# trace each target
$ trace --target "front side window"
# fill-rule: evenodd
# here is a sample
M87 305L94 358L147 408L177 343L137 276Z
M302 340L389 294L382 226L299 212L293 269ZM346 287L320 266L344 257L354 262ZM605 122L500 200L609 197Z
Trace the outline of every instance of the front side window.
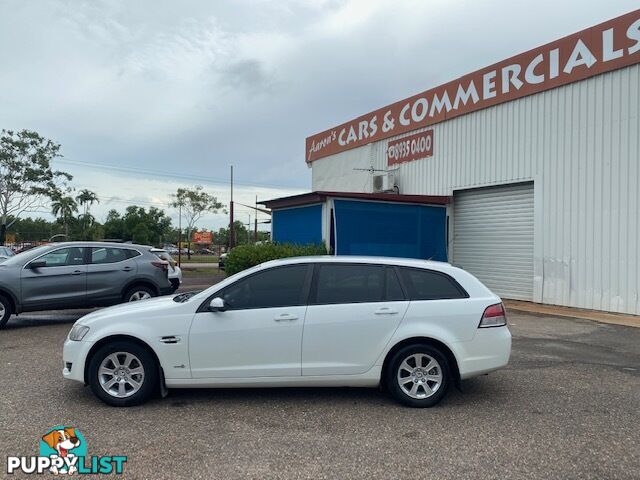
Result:
M80 265L84 265L84 248L80 247L71 247L67 248L64 248L50 252L37 259L36 261L44 261L47 267L69 266Z
M304 305L306 301L305 294L305 280L310 265L291 265L293 266L278 267L257 273L242 279L224 289L222 296L229 311L230 310L283 307Z
M385 267L377 265L353 264L320 264L317 279L315 304L332 304L378 302L385 301Z
M401 267L400 269L404 284L407 288L411 300L427 300L468 298L467 294L461 286L452 278L448 275L443 273L424 269L415 268Z
M102 264L115 263L123 261L129 258L128 253L128 249L115 248L105 247L93 247L91 251L91 264Z

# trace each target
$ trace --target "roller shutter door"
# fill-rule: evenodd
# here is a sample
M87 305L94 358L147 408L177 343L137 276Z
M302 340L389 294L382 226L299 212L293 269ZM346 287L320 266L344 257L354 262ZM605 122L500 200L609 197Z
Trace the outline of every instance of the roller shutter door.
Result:
M463 268L473 274L495 293L504 298L532 301L533 297L533 251L534 229L534 197L533 182L503 187L494 187L455 192L454 199L453 263Z

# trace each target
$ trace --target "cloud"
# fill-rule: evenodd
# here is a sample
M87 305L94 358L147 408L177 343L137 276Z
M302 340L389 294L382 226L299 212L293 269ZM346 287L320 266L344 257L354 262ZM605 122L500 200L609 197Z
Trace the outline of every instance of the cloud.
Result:
M467 0L308 0L231 0L178 2L167 0L52 1L27 2L8 0L0 17L0 128L32 128L62 144L65 157L77 164L67 164L80 188L93 184L103 198L132 199L131 191L146 192L139 197L153 203L187 181L183 179L152 178L113 171L108 174L77 163L87 162L224 178L233 163L238 181L272 185L268 197L310 189L310 172L304 161L304 137L500 60L637 8L637 0L622 0L615 3L580 0L525 2L498 0L475 2Z

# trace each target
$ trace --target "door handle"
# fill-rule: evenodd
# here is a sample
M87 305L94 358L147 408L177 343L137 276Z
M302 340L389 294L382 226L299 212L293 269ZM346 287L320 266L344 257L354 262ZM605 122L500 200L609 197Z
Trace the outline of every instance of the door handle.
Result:
M133 269L132 267L131 267L125 267L121 270L127 272L134 270Z
M373 312L377 315L394 315L398 314L398 311L390 309L390 308L387 307L383 307Z
M77 270L73 272L72 271L71 275L79 275L83 273L84 273L84 272L80 270Z
M273 319L277 322L286 321L294 321L298 319L298 317L293 315L287 314L282 314L278 316Z

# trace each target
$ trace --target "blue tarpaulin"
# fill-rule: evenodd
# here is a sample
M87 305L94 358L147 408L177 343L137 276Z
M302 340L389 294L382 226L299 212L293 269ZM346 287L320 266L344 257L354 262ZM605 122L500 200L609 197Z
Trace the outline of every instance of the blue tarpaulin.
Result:
M272 241L282 243L291 243L304 245L309 244L319 244L323 242L322 233L322 204L277 210L272 211Z
M442 207L392 203L343 200L335 200L336 246L336 255L375 255L427 259L447 261L446 238L446 209Z

